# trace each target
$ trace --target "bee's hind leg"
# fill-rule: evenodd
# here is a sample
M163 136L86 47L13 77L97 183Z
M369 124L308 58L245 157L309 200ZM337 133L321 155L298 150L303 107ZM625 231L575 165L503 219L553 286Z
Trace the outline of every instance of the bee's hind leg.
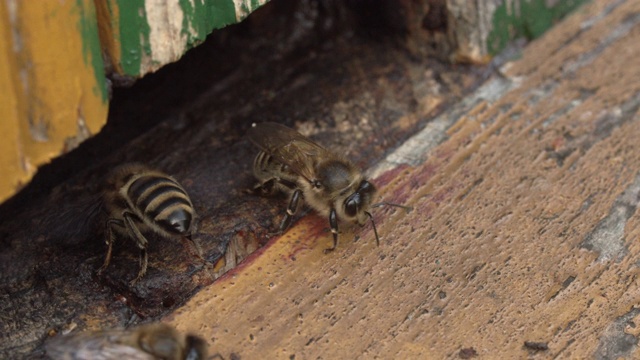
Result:
M108 266L109 266L112 255L112 250L115 237L112 226L117 226L124 227L125 225L123 221L118 219L113 218L109 218L106 222L105 230L107 238L106 242L108 247L104 262L97 272L98 276L101 276Z
M146 273L147 268L148 264L148 255L145 247L144 249L140 249L140 254L139 263L140 269L137 276L131 282L130 280L130 285L132 286L136 284Z
M147 240L137 227L134 220L136 218L134 214L130 212L125 212L123 215L125 221L125 225L129 233L133 239L135 239L137 245L140 249L140 257L139 259L140 269L137 276L130 283L131 286L135 285L135 283L141 279L146 273L148 264L148 255L146 249L148 244Z

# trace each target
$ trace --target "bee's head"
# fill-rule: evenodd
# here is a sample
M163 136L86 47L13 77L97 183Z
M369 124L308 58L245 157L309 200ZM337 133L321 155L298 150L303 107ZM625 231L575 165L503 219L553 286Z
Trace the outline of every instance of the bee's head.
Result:
M362 225L367 221L368 217L367 212L370 207L376 191L375 186L366 180L362 180L355 192L348 196L344 201L344 214L347 219Z
M169 214L166 218L159 221L159 222L164 229L171 234L182 235L188 235L192 232L194 225L194 221L192 212L186 209L182 208L177 208Z
M346 219L357 223L362 226L368 220L370 220L372 225L377 245L379 245L379 238L373 216L369 211L373 207L377 207L386 205L404 208L408 212L413 209L410 207L391 203L383 202L371 204L376 192L375 186L363 178L354 192L345 198L342 210L343 214Z

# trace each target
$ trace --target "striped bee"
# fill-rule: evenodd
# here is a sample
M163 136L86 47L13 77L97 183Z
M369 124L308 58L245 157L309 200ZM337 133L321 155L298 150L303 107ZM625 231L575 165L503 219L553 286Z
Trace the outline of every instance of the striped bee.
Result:
M366 179L361 170L348 160L312 141L293 129L276 123L267 122L253 125L249 130L247 135L250 140L261 149L254 160L253 169L254 175L259 182L254 189L266 195L282 192L290 195L289 205L280 227L280 233L288 228L302 198L308 205L322 215L328 217L333 239L333 247L325 249L325 254L336 249L338 242L338 219L363 226L367 220L371 221L378 246L379 238L373 217L369 211L371 208L386 205L400 207L410 211L410 207L385 202L373 204L373 199L377 191L374 185Z
M207 343L202 339L193 335L185 335L178 332L172 327L163 323L155 323L140 326L132 329L118 330L89 331L55 337L48 341L45 346L47 356L55 360L104 360L113 359L117 360L124 359L147 360L161 359L172 360L205 360L208 355Z
M178 238L185 237L197 247L190 236L195 230L197 216L190 198L182 186L171 176L140 164L134 163L120 166L112 171L108 177L106 187L103 194L104 204L109 216L106 222L106 243L108 248L104 263L98 272L99 276L108 267L112 254L112 249L116 233L127 237L135 241L140 250L140 269L135 279L131 281L131 285L135 284L146 273L148 261L147 249L148 241L143 232L151 231L165 238Z

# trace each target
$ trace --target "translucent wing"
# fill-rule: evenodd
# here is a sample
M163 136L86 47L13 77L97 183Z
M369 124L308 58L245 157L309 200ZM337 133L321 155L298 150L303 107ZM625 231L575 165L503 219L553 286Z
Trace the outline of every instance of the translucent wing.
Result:
M126 339L127 332L119 331L108 331L104 332L91 332L62 336L52 339L46 344L46 352L49 357L55 360L98 360L121 359L144 360L154 360L154 356L140 349L122 342Z
M315 177L314 169L317 163L321 160L333 156L329 151L291 128L276 123L268 122L256 124L248 131L247 135L252 142L279 162L287 166L294 172L311 182Z
M185 337L170 326L160 323L141 325L135 329L123 330L88 331L69 335L59 336L48 341L45 346L46 352L49 357L55 360L121 360L125 359L138 360L152 360L156 359L175 360L198 360L207 358L207 349L205 341L196 336L190 335Z

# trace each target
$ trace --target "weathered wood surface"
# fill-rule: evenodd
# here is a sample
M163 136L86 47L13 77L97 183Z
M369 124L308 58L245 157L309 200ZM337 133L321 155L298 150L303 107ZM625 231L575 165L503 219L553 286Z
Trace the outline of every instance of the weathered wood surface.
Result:
M526 48L520 59L502 67L502 76L496 77L448 113L435 119L413 142L390 155L377 172L383 199L415 207L409 215L395 209L379 209L375 213L383 243L376 249L370 227L343 234L338 250L327 256L321 252L331 242L325 219L310 215L228 275L200 292L165 321L202 335L226 358L324 358L528 358L638 358L639 288L638 272L640 222L636 212L640 191L640 1L593 1ZM440 137L446 139L438 145L424 142Z
M358 165L368 169L428 122L434 115L480 84L487 69L446 65L430 59L418 59L407 51L396 36L374 38L353 19L353 13L323 6L292 12L274 12L277 22L270 16L251 20L246 26L228 27L212 35L205 43L191 51L179 62L166 67L126 89L115 89L106 128L50 167L42 168L26 189L0 207L0 358L35 358L42 355L42 345L50 336L68 331L105 329L152 321L167 314L270 239L269 233L277 227L286 206L284 198L268 199L245 193L254 183L250 168L257 149L243 137L253 121L276 121L292 126L323 144L353 159ZM115 166L131 161L142 162L175 176L189 192L201 220L196 239L200 242L208 267L189 254L186 244L150 236L149 271L134 288L127 285L138 270L138 253L132 241L116 241L111 265L102 278L95 275L105 256L104 218L91 218L86 207L96 201L106 174ZM141 135L141 123L156 124ZM285 9L295 8L296 1L284 3ZM324 229L326 220L318 223Z

